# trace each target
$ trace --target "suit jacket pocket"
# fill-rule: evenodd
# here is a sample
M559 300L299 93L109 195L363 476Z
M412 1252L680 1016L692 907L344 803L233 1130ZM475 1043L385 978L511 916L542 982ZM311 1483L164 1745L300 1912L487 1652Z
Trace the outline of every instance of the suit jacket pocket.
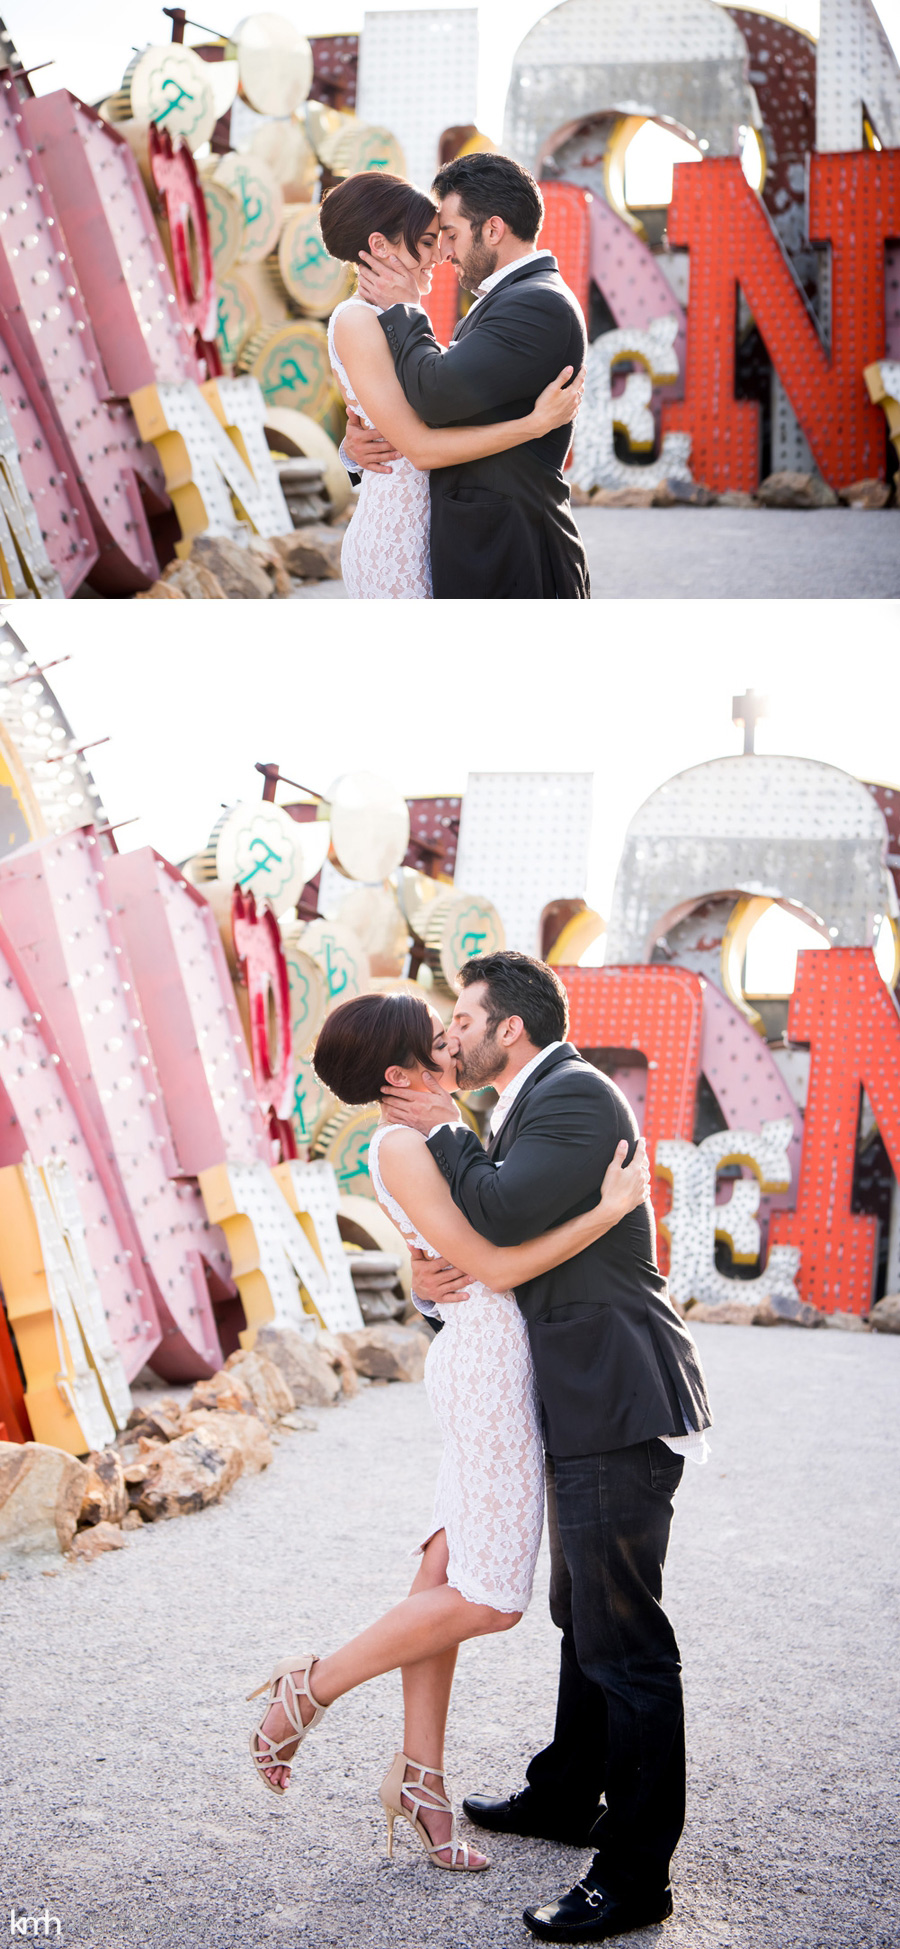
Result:
M431 539L436 593L445 589L458 599L485 599L527 597L534 594L534 560L536 552L523 511L514 499L481 487L464 485L433 498Z
M546 1447L549 1454L562 1457L595 1452L598 1446L597 1433L607 1416L610 1393L609 1330L611 1307L603 1306L567 1320L530 1321L529 1334L536 1379L544 1413Z

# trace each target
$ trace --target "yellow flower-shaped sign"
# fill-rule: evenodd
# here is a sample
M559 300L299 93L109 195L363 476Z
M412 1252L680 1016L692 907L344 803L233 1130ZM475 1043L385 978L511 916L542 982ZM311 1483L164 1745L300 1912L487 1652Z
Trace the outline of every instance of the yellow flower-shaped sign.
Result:
M279 806L264 801L253 804L240 804L227 815L216 833L216 877L227 885L237 884L246 892L252 892L258 903L268 901L277 915L286 914L296 903L307 877L302 841L302 828Z
M352 268L329 255L322 240L318 209L302 207L289 216L284 226L279 244L278 258L281 275L287 291L305 314L325 318L351 291L354 276Z
M169 45L147 47L126 73L125 84L130 91L131 115L139 122L155 122L158 127L167 129L174 143L180 136L193 152L210 139L217 118L214 95L205 65L189 48L174 43Z
M321 325L311 322L293 321L285 325L271 327L259 333L247 344L241 359L242 369L247 370L258 380L268 406L293 408L321 422L335 397L336 390L328 353L327 335Z
M231 152L223 157L215 173L214 181L233 194L239 206L243 224L240 258L242 262L260 262L276 247L283 217L283 199L281 190L269 167L259 157Z

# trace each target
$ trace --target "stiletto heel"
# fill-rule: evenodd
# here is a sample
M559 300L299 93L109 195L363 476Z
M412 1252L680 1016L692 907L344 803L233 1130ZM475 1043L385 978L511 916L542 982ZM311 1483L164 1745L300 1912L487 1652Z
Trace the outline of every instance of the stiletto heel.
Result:
M309 1679L310 1670L317 1661L318 1654L304 1653L281 1662L267 1679L248 1695L248 1702L266 1693L266 1700L259 1726L250 1735L250 1749L254 1767L261 1782L270 1791L281 1796L287 1789L288 1781L282 1786L269 1779L265 1769L277 1766L286 1768L289 1776L294 1755L289 1759L281 1757L281 1747L295 1743L295 1751L305 1738L321 1721L327 1708L316 1700L311 1690ZM277 1743L261 1729L265 1719L274 1703L281 1704L292 1729ZM305 1725L301 1717L300 1700L304 1696L314 1708L313 1716ZM295 1674L299 1675L300 1683L296 1683Z
M387 1815L388 1827L388 1856L393 1859L393 1836L395 1819L399 1817L408 1822L420 1839L433 1867L458 1872L481 1872L490 1866L489 1860L472 1861L468 1844L457 1840L455 1815L452 1822L451 1835L447 1841L434 1843L419 1815L426 1811L453 1812L451 1801L424 1783L428 1774L444 1779L443 1770L410 1760L405 1754L398 1752L379 1790L379 1797ZM408 1769L420 1777L408 1781L405 1776ZM402 1803L404 1795L412 1804L412 1811ZM451 1859L438 1858L449 1853Z

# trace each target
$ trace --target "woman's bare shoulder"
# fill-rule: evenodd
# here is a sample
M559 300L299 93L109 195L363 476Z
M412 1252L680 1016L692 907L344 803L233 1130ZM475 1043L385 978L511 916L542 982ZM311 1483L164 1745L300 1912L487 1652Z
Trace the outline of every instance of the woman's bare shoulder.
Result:
M407 1171L422 1159L423 1153L427 1156L425 1139L419 1132L405 1126L388 1124L379 1146L379 1166L388 1188L392 1188L390 1180L397 1172Z
M348 301L334 321L334 337L339 346L374 346L384 339L375 311L366 304Z

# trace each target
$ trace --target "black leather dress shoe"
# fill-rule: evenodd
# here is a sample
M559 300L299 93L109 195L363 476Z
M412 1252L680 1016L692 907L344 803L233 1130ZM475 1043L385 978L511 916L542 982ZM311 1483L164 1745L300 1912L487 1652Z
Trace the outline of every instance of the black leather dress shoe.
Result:
M667 1887L654 1902L629 1903L618 1901L592 1879L590 1874L557 1901L535 1908L526 1908L523 1918L530 1931L541 1940L564 1943L597 1942L663 1921L672 1915L671 1889Z
M590 1845L590 1824L581 1829L574 1829L553 1816L537 1799L529 1787L502 1799L495 1799L486 1795L472 1794L463 1799L463 1810L471 1822L490 1831L546 1839L567 1845L586 1847Z

